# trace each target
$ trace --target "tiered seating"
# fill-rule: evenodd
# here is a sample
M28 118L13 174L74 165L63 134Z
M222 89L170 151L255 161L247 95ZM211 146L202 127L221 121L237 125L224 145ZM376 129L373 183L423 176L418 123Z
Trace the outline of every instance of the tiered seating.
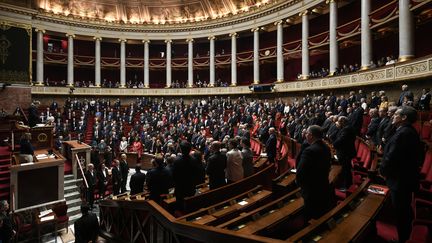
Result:
M9 199L10 189L10 174L11 156L11 152L9 151L9 147L5 146L6 147L0 147L0 200L5 199Z
M86 144L91 144L93 137L93 127L95 120L95 119L94 115L89 115L87 119L87 126L86 128L84 140Z

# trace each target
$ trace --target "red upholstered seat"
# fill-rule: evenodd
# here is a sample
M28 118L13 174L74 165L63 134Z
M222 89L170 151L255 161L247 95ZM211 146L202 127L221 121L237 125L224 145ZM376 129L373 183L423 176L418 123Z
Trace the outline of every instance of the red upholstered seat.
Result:
M414 123L413 126L417 132L419 135L421 131L421 125L419 121L418 121Z
M422 139L428 141L430 141L431 137L431 124L429 122L425 122L421 128L421 134L420 132L421 138Z
M66 228L66 232L68 232L68 226L69 216L67 215L67 211L68 207L66 203L65 202L61 202L61 203L56 204L52 209L55 214L56 214L57 218L57 224L60 225L60 228Z
M420 173L423 179L424 178L425 178L431 168L432 162L432 153L431 151L427 151L425 155L425 157Z

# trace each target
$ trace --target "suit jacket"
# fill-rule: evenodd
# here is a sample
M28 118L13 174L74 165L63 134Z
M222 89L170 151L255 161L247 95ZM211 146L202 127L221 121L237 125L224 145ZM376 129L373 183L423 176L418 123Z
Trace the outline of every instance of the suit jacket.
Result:
M266 145L266 152L268 157L273 159L276 158L277 148L276 149L277 143L277 139L275 134L271 134L267 141L266 142L265 147Z
M403 125L397 128L395 134L390 139L385 147L380 168L380 173L386 177L386 182L390 189L395 190L402 189L409 190L413 190L417 189L419 181L419 168L422 161L423 148L421 144L419 136L414 128L410 125Z
M335 150L336 148L336 153L339 159L344 158L352 159L356 154L355 144L356 134L355 130L349 125L347 125L341 129L338 134L336 139L333 143Z
M98 185L99 187L104 186L105 186L105 184L108 180L108 170L109 169L105 168L105 176L102 171L103 170L98 170L97 173Z
M120 171L122 176L122 180L127 180L127 176L128 176L129 169L128 165L126 161L121 160L120 163Z
M85 173L85 177L87 181L89 188L94 188L96 184L96 170L95 172L94 170L92 175L90 171L86 171Z
M175 186L175 195L180 204L179 203L180 208L183 205L180 205L185 197L193 196L195 193L195 188L198 183L200 179L201 170L199 166L199 162L195 161L197 160L191 156L186 156L182 155L177 157L173 165L172 169L172 173L173 179Z
M375 145L379 145L380 143L380 139L378 139L377 133L379 125L380 125L381 118L377 117L373 118L372 117L370 124L368 125L368 129L366 135L368 135L371 139Z
M131 176L130 183L129 182L130 188L130 194L132 195L143 192L144 190L144 184L146 179L146 175L140 171L137 172Z
M96 242L99 232L99 225L97 217L95 214L90 213L85 215L84 215L80 218L74 223L75 233L75 242L78 243L88 243L90 240L94 243Z
M307 216L313 218L317 218L329 210L333 205L334 192L329 184L328 178L331 164L331 154L329 149L322 140L319 140L314 143L304 148L298 161L296 176L296 183L300 186L302 195L304 199L305 209Z
M115 185L120 186L122 181L122 176L120 172L119 168L118 168L114 166L112 169L112 184Z
M168 194L169 190L173 185L171 173L167 168L163 167L159 167L149 170L146 176L146 183L148 188L150 192L150 199L154 200L157 202L161 201L160 200L160 195L164 194Z
M220 187L226 184L225 177L225 170L227 163L227 159L226 155L219 152L215 152L217 153L213 153L208 159L207 162L206 173L208 174L209 178L209 185L210 189L212 189Z

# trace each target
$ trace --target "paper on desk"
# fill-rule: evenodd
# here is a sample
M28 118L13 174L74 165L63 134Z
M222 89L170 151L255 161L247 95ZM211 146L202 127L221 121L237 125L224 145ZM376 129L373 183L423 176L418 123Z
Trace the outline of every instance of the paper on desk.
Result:
M52 220L54 219L54 215L52 215L50 216L43 217L39 220L42 222Z
M40 154L35 156L37 157L35 158L40 159L46 159L49 157L45 154Z
M47 209L49 210L41 211L39 214L39 218L41 218L47 215L48 214L52 213L53 212L52 209Z

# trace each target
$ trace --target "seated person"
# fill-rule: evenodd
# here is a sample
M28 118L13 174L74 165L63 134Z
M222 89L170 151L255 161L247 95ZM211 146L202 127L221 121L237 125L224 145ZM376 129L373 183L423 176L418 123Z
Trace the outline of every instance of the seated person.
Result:
M20 163L28 163L33 162L34 149L30 141L31 139L31 134L29 133L24 133L21 138L20 141L20 156L19 154L20 159Z

